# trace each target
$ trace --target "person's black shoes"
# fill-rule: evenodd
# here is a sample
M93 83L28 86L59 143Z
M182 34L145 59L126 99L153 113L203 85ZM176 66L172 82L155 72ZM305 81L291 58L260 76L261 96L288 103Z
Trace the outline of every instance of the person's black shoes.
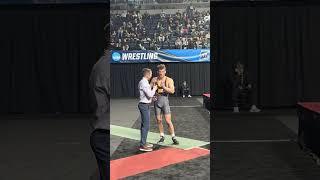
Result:
M163 136L161 136L160 141L159 139L158 144L161 143L163 143L165 139L165 137Z
M173 144L175 145L179 145L179 144L178 140L174 137L172 137Z
M175 145L179 145L179 141L174 137L172 137L173 144ZM158 144L160 144L164 142L165 138L164 136L161 136L160 141L159 139Z

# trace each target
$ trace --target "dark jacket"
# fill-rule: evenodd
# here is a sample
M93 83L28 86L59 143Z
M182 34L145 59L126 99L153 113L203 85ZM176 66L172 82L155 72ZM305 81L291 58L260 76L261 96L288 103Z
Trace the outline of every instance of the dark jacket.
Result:
M108 130L111 128L109 127L110 121L110 64L109 60L110 58L110 54L109 54L102 56L98 61L93 67L90 76L89 81L90 103L91 109L92 107L94 117L91 123L91 126L92 130L99 129L104 129Z
M243 74L243 78L235 72L234 71L231 75L231 79L230 77L231 83L233 88L239 88L237 87L242 86L244 88L248 86L249 83L250 85L250 81L248 76L248 72L244 71ZM243 79L242 81L240 80Z
M190 89L187 83L185 86L182 82L181 88L180 86L181 90L189 90Z

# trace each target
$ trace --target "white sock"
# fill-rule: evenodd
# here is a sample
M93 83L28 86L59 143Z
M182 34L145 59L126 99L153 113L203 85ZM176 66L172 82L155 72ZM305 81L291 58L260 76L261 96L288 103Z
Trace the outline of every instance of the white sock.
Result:
M160 136L163 137L164 137L164 133L160 133Z
M171 134L172 137L176 137L175 136L174 132L173 134Z

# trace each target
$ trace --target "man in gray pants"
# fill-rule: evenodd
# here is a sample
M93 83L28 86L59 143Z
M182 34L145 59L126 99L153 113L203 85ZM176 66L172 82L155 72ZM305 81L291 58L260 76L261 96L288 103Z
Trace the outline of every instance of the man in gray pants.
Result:
M145 68L143 70L143 77L139 83L138 88L140 96L140 98L138 106L141 116L141 126L140 131L141 135L140 146L140 151L148 152L153 150L153 145L146 142L149 129L150 125L150 104L154 95L155 95L155 91L157 90L157 86L153 86L153 87L152 91L149 82L152 76L152 72L151 69Z

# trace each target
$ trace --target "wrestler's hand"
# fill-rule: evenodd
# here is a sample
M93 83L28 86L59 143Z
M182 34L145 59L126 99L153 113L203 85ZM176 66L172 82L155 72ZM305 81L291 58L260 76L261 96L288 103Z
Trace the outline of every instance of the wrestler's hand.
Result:
M155 101L157 101L157 97L155 96L153 96L152 100Z
M152 84L156 84L157 78L155 77L156 78L152 78L151 82Z
M163 88L165 88L165 83L163 81L161 84L162 89Z

